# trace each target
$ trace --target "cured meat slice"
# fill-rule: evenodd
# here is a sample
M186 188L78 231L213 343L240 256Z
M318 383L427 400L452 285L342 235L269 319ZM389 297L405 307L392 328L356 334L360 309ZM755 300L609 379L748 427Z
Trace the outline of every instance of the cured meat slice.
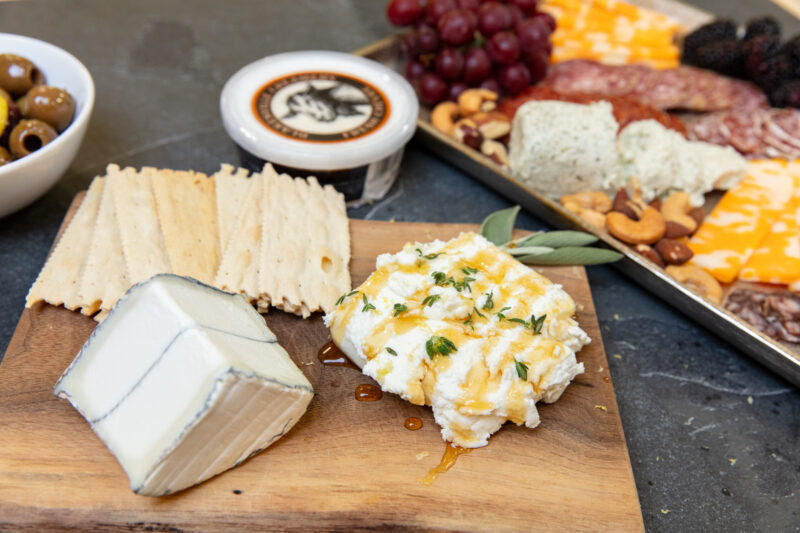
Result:
M607 96L585 93L564 94L550 87L542 86L534 86L528 88L517 96L500 101L499 109L508 116L513 117L520 106L529 101L540 100L553 100L584 104L600 101L607 101L612 105L614 117L618 123L620 131L631 122L642 120L653 119L659 122L666 127L674 130L686 136L686 129L683 123L679 118L644 104L630 96Z
M755 109L731 110L693 116L687 115L682 117L686 125L689 139L733 147L747 158L780 158L791 160L800 157L800 110L794 109L761 108Z
M607 97L616 96L633 96L645 104L658 109L666 110L715 111L731 109L750 109L766 107L767 99L761 90L751 83L726 77L710 71L684 66L672 69L657 70L643 65L627 65L619 66L605 65L589 60L571 60L551 65L543 84L561 93L591 93Z

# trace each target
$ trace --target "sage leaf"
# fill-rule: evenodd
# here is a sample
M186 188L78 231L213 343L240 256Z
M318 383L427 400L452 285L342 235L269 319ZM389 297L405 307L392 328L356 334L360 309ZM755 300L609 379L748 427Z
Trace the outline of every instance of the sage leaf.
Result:
M511 239L514 226L517 215L521 206L515 206L513 207L497 211L487 216L481 225L480 230L481 235L491 242L498 246L508 243Z
M516 258L521 262L529 264L542 265L593 265L613 262L620 259L624 256L617 252L610 250L598 248L593 248L571 247L562 247L545 254L535 255L528 255Z
M514 242L517 248L536 246L556 248L569 247L579 247L588 245L598 241L596 236L584 232L563 230L565 231L552 231L536 233L522 238Z
M507 252L514 256L538 255L548 253L554 251L554 248L545 246L523 246L525 247L511 248L504 248Z

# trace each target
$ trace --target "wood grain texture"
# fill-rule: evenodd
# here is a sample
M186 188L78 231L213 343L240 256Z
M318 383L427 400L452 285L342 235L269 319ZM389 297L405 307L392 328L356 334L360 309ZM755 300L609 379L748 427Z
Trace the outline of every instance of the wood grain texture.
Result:
M594 341L577 355L586 367L556 404L540 406L542 424L534 430L507 424L483 447L459 458L457 464L429 487L419 482L439 461L445 447L429 408L414 406L389 393L376 403L356 402L354 387L372 381L353 369L320 365L316 353L330 337L318 313L308 320L274 310L265 319L317 391L307 413L286 437L235 469L178 494L158 499L134 495L128 488L128 479L115 459L68 402L52 396L53 386L95 326L94 320L75 312L40 304L24 311L0 369L0 530L254 531L259 530L307 531L428 530L513 531L639 531L643 529L638 499L588 282L582 267L541 268L543 273L566 288L582 307L577 319ZM393 223L352 220L352 279L355 286L368 276L379 253L398 250L408 240L446 239L476 227L462 225ZM423 419L424 428L411 432L402 425L409 415Z

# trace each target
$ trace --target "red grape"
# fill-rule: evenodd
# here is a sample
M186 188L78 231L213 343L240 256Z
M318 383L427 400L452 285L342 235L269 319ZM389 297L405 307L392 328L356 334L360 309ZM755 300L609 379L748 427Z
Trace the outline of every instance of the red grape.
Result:
M509 26L510 28L514 28L521 21L525 18L525 16L521 9L517 6L513 4L510 4L506 6L511 18L511 22Z
M529 18L522 21L516 26L516 34L519 40L519 44L522 51L529 54L536 52L545 48L549 40L549 36L550 32L544 20L538 17L536 18Z
M418 53L418 46L416 36L416 31L412 30L405 34L403 38L402 44L406 57L415 57Z
M534 15L530 18L538 19L542 20L549 29L550 33L551 32L555 31L556 27L556 21L554 17L548 13L543 12L539 12Z
M490 37L496 33L505 30L509 28L511 23L511 15L506 6L498 2L487 2L481 5L477 13L478 17L478 26L482 34L486 37Z
M477 12L478 8L479 8L480 4L479 0L456 0L458 8L463 9L469 10L473 12Z
M418 53L422 54L435 52L439 47L439 38L437 33L431 26L422 26L416 30L416 41Z
M472 48L465 53L464 60L464 66L463 77L465 82L473 85L482 81L488 77L491 72L491 60L488 54L484 48Z
M487 89L499 94L501 93L501 88L499 82L494 78L488 78L482 82L479 86L481 88Z
M428 0L426 11L427 18L429 23L436 24L438 21L444 14L457 8L456 0Z
M451 48L443 48L436 57L435 64L437 73L443 78L447 80L454 80L460 77L463 71L464 65L464 57L458 50Z
M511 32L506 31L497 33L490 38L487 44L487 50L492 60L497 63L504 64L509 64L514 62L518 59L520 51L520 46L517 37Z
M405 67L405 76L408 80L413 82L423 75L427 72L427 70L424 64L417 60L408 60Z
M391 24L398 26L407 26L415 23L422 17L424 10L420 0L392 0L387 7L387 17Z
M447 99L453 101L457 101L460 94L469 88L469 86L463 82L454 82L450 87Z
M419 86L420 96L424 103L432 105L438 103L446 98L448 94L448 84L436 74L429 73L423 75L419 80Z
M475 33L476 25L473 18L475 15L471 11L460 9L455 9L444 14L439 20L437 25L439 34L442 40L450 44L458 46L466 43L472 39Z
M537 13L537 8L538 0L509 0L509 4L513 5L517 7L527 16L532 16Z
M529 86L531 78L530 70L523 63L512 63L514 64L503 66L499 73L499 81L502 87L506 89L512 96L517 94Z
M531 83L536 83L545 78L549 61L549 55L545 49L531 54L526 54L524 61L529 70Z

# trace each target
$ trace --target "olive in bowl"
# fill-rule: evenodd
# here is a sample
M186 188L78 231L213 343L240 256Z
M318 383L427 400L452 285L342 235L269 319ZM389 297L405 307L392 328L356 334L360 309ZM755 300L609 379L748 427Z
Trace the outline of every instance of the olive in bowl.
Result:
M8 53L0 53L0 86L7 91L14 97L19 97L25 94L34 86L44 83L44 76L37 66L31 61L25 57L16 54Z
M95 98L95 87L90 73L80 61L64 50L46 42L27 37L0 32L0 53L10 54L28 59L40 73L43 79L34 76L32 85L22 95L4 88L10 98L6 98L0 91L0 108L7 108L4 124L0 125L0 137L5 137L3 147L13 160L9 162L5 152L0 151L0 217L7 215L31 203L45 193L64 173L76 155L87 129ZM64 107L68 110L47 108L49 112L42 115L28 109L30 116L24 117L16 102L20 101L23 105L36 109L39 103L31 106L33 100L24 96L34 88L33 96L42 93L60 106L64 104L60 90L69 95L72 103ZM8 117L18 122L8 129ZM53 90L38 88L46 82ZM67 122L63 117L71 114L71 123ZM31 121L35 128L31 130Z
M38 119L48 124L59 133L65 130L72 121L75 110L75 102L71 95L63 89L46 85L36 85L27 92L17 103L22 116L32 119Z

